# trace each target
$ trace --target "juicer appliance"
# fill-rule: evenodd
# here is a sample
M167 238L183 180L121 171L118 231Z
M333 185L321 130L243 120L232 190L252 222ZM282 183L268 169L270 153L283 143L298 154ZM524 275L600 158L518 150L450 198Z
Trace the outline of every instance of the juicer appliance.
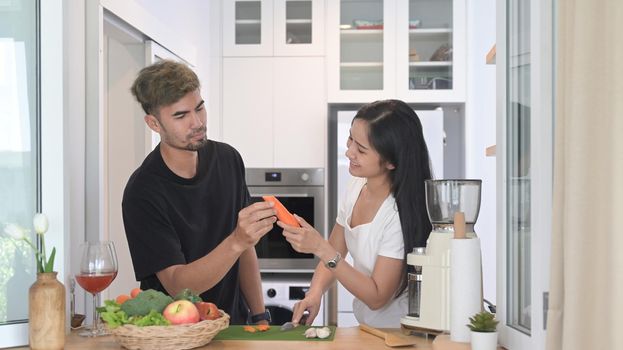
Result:
M442 180L426 180L425 187L427 212L432 225L432 230L425 247L415 247L412 253L407 254L407 264L409 265L408 282L409 309L407 315L401 318L401 324L406 328L431 333L437 333L450 330L450 251L451 241L454 237L454 213L463 211L465 218L465 231L468 238L475 237L474 227L479 213L481 197L481 180L467 179L444 179Z

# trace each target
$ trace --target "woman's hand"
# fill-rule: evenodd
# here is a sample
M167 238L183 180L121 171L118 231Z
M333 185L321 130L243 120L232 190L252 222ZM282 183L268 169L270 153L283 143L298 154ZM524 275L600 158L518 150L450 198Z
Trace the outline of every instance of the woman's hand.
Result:
M320 233L302 218L294 213L295 217L301 225L301 227L296 227L288 225L280 221L277 221L277 225L283 229L283 234L287 241L290 243L294 250L300 253L305 253L319 255L319 250L322 244L325 240Z
M320 307L321 297L316 297L309 294L303 299L296 303L293 308L293 316L291 321L296 324L300 323L305 311L309 311L308 317L304 321L305 325L311 325L318 314Z

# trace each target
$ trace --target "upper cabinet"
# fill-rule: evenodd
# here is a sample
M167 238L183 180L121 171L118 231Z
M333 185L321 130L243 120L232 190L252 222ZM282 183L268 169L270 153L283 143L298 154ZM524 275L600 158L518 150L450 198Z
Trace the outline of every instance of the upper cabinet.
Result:
M224 17L223 22L223 56L229 57L242 56L317 56L324 55L324 0L225 0L223 4Z
M342 0L328 2L328 45L327 56L329 64L329 102L366 102L383 98L399 98L409 102L463 102L465 98L465 0Z

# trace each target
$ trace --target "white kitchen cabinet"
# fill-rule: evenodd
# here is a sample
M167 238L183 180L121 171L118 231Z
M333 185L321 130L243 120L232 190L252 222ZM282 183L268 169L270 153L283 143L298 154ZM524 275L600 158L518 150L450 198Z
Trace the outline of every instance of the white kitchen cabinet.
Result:
M274 163L275 167L301 167L324 168L325 164L327 137L327 123L325 61L324 57L275 57L274 62L274 95L273 121Z
M273 164L273 120L272 107L273 63L272 58L224 58L223 63L223 137L224 142L231 144L240 152L247 167L261 167Z
M410 103L433 102L463 102L465 98L465 0L342 0L328 2L327 21L327 57L329 65L329 102L358 102L363 103L384 98L399 98Z
M246 56L318 56L324 54L324 0L224 0L223 9L223 55L227 57Z
M323 57L281 57L255 58L223 58L223 140L238 149L248 167L324 167L326 151L326 101Z

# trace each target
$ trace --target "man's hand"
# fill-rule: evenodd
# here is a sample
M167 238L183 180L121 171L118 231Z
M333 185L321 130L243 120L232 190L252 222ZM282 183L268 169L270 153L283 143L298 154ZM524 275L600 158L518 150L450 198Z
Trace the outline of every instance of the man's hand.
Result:
M240 250L243 251L250 247L255 245L260 239L273 228L273 224L277 221L276 212L273 207L273 203L261 201L253 204L241 210L238 215L237 225L232 234Z

